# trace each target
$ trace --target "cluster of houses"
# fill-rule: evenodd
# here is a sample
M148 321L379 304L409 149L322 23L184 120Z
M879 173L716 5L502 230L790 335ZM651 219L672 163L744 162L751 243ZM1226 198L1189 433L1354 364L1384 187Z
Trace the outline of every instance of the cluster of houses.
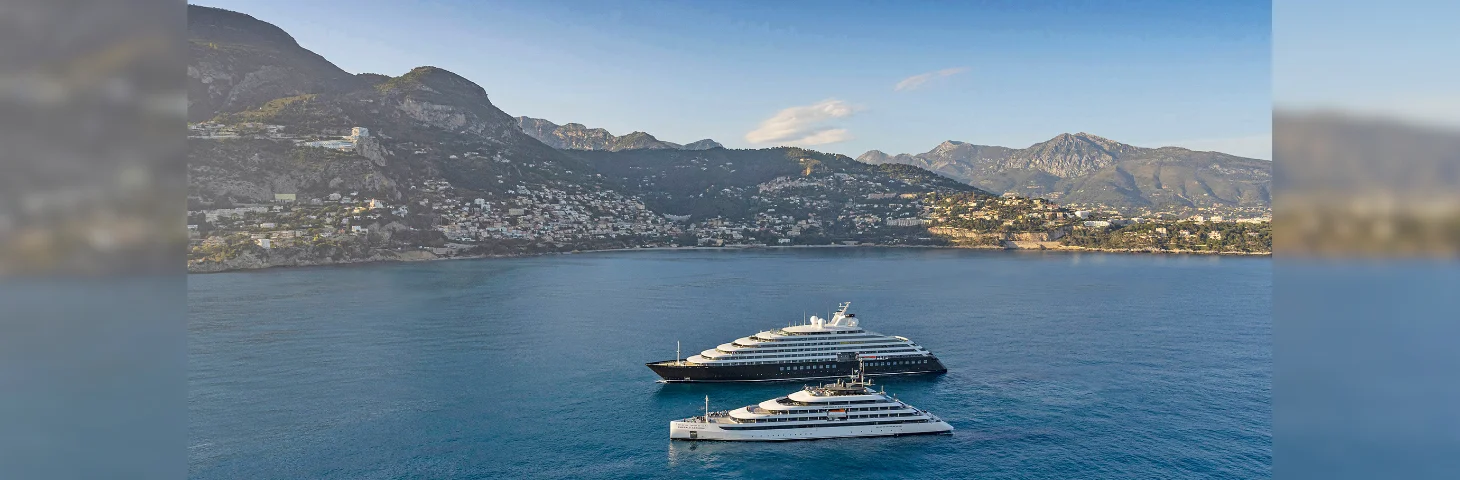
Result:
M456 197L450 184L441 180L431 180L424 185L425 189L439 194L418 200L418 204L442 215L443 223L435 227L449 239L464 242L497 239L526 239L551 242L564 242L598 238L616 238L622 236L658 236L678 234L678 229L670 220L649 210L642 202L610 191L576 192L545 186L534 188L518 185L499 197L466 199Z
M277 140L289 140L298 145L345 151L355 151L360 142L370 137L370 130L365 127L351 127L346 135L333 138L320 138L320 135L308 135L288 134L284 125L247 122L228 124L209 121L188 124L188 138L214 140L221 140L241 138L263 138Z

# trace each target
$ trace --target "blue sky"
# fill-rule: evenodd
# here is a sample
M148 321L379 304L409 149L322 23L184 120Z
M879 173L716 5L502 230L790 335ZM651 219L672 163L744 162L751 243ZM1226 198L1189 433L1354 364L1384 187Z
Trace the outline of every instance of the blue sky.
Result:
M1406 0L1383 2L1352 0L1285 0L1274 5L1275 38L1273 83L1276 106L1289 109L1336 110L1460 128L1460 63L1454 62L1457 42L1456 18L1460 18L1460 3L1449 0Z
M675 143L710 137L734 149L792 144L855 156L874 148L890 153L921 153L948 139L1021 148L1065 132L1087 132L1142 146L1176 145L1270 159L1271 59L1271 8L1268 2L1081 1L1034 5L1030 2L678 2L562 2L201 0L194 2L243 12L284 28L302 44L348 71L398 75L423 64L449 69L485 87L493 103L510 114L581 123L622 135L638 129Z

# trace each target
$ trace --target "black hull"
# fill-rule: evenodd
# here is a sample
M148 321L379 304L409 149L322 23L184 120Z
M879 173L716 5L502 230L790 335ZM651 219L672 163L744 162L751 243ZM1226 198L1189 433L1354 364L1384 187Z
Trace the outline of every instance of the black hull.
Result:
M666 382L741 382L764 381L793 381L851 376L859 366L859 361L841 362L830 361L807 364L801 363L718 366L676 365L673 360L645 364ZM866 376L929 374L946 374L946 368L936 358L921 357L902 360L890 359L880 359L868 362ZM926 359L926 363L916 363L881 365L881 362L921 361ZM809 365L823 365L828 368L795 368ZM793 370L782 370L782 367L793 367Z
M940 431L935 432L900 433L894 434L859 436L836 437L814 438L798 438L743 440L710 439L700 438L695 439L673 438L670 441L697 442L754 443L785 442L811 442L829 440L840 440L856 438L908 437L915 436L948 435L949 436L953 435L953 431Z

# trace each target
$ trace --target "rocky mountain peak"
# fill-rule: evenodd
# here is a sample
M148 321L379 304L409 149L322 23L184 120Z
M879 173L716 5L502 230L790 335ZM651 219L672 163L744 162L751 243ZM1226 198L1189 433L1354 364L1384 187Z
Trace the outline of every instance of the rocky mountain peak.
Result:
M947 140L933 149L930 153L937 154L946 154L966 145L966 143L952 140Z
M615 139L610 146L609 149L614 151L636 149L660 149L665 148L678 149L680 145L661 141L649 134L641 131L635 131Z
M373 73L361 73L356 75L356 77L366 84L371 86L378 85L390 80L392 77L383 74Z
M521 129L526 133L551 147L563 150L592 150L613 151L645 149L704 150L723 146L709 138L685 145L660 140L647 132L637 131L621 136L616 136L601 128L591 128L579 123L569 123L559 126L547 120L524 117L516 117Z
M486 100L487 94L485 89L471 81L446 69L432 66L419 66L404 74L387 81L382 86L384 90L411 90L426 91L464 98L470 98L479 97Z
M187 13L187 30L189 39L205 39L217 43L232 43L256 45L271 45L277 48L300 48L296 40L283 29L246 14L212 7L189 5Z
M885 163L889 160L890 156L884 152L877 150L871 150L857 157L856 160L860 162L872 164L878 164Z
M519 123L525 127L530 125L535 127L550 128L554 129L560 126L546 120L522 116L514 117Z
M474 82L443 68L423 65L375 86L372 93L381 96L381 105L391 105L417 125L431 127L453 132L472 134L496 142L513 142L524 132L518 121L492 105L485 90Z
M561 127L546 120L522 116L515 117L522 131L532 137L540 139Z
M724 148L723 145L711 139L707 138L686 144L682 147L685 150L707 150L717 148Z
M1050 195L1062 202L1098 204L1126 208L1144 206L1167 207L1191 206L1195 207L1270 206L1271 162L1249 159L1213 152L1197 152L1177 147L1144 148L1122 143L1084 132L1062 134L1023 149L979 145L947 140L926 153L890 155L873 149L856 159L869 164L896 163L918 166L993 192L1016 192L1022 195Z
M271 100L298 95L351 90L366 81L346 72L320 56L298 45L294 38L278 27L245 14L216 8L187 5L187 45L190 61L187 69L188 121L207 120L219 115L258 107Z
M1047 141L1035 144L1010 157L1002 166L1006 168L1017 168L1043 171L1060 178L1066 178L1083 175L1112 165L1123 155L1139 152L1141 148L1113 141L1083 132L1073 134L1063 133Z

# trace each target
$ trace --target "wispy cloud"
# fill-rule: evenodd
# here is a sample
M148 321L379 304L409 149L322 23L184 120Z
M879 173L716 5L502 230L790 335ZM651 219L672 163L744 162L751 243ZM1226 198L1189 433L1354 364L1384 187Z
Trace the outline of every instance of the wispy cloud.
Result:
M811 105L797 106L784 109L760 123L758 127L745 135L745 141L756 144L776 143L790 145L820 145L845 141L853 138L847 130L826 125L827 121L851 116L857 111L856 107L844 101L833 99L828 99Z
M898 82L894 87L894 91L914 90L920 88L928 82L937 79L954 75L968 71L969 67L954 67L916 75L906 78Z
M855 138L845 129L830 129L817 132L790 143L800 145L821 145L846 141Z

